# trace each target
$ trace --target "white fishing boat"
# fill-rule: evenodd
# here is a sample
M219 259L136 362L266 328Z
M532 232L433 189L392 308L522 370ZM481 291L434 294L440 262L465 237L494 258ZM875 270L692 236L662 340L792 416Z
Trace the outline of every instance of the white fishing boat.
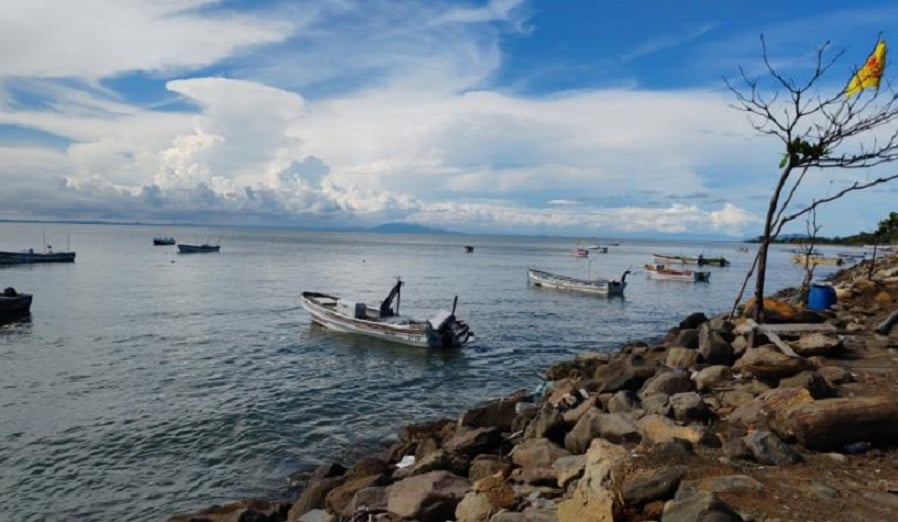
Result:
M399 315L400 290L403 283L400 279L379 306L369 306L364 303L317 292L302 292L301 303L303 308L309 312L313 321L329 329L336 331L363 335L401 344L425 348L459 348L469 341L472 335L466 323L456 318L457 295L453 302L452 311L440 310L429 320L419 320Z
M539 287L578 292L596 295L611 296L618 296L623 295L626 284L626 277L630 271L625 271L619 281L600 278L592 279L580 279L530 268L528 272L528 280L533 285Z
M659 280L666 280L690 282L709 282L710 276L710 272L705 271L683 270L677 270L668 268L660 264L647 264L644 268L649 278Z

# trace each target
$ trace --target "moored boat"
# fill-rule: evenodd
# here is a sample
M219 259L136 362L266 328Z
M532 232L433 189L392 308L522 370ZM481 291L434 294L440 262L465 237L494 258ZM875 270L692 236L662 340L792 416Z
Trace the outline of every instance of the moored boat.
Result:
M455 316L457 296L453 302L452 311L440 310L429 320L419 320L399 315L400 291L403 282L401 280L396 283L387 297L379 306L370 306L363 303L317 292L303 292L301 298L302 307L309 312L313 321L331 330L347 333L354 333L401 344L424 348L459 348L468 342L473 335L466 323Z
M819 255L815 255L797 254L792 257L793 262L797 264L805 264L831 266L840 266L844 264L844 259L839 257L827 257Z
M465 252L468 253L473 253L474 250L474 246L470 245L465 245L464 248Z
M623 295L626 284L626 277L629 271L625 271L619 281L600 278L589 280L580 279L530 268L528 272L528 279L531 284L538 287L557 289L597 295L616 296Z
M17 292L13 287L6 287L0 296L0 320L5 320L12 319L29 314L32 301L32 295Z
M74 262L75 258L75 252L34 252L32 248L28 250L19 252L0 251L0 264L23 264L46 263L61 263Z
M170 245L174 245L177 243L173 237L153 237L153 245L159 246Z
M714 257L710 258L700 255L696 257L684 256L677 256L658 254L653 254L655 263L662 264L668 264L672 263L677 264L683 264L703 266L717 266L724 267L729 265L730 263L725 257Z
M198 253L219 252L220 248L220 245L211 245L206 243L198 245L195 245L180 243L177 245L179 253Z
M647 264L644 268L649 278L660 280L667 280L691 282L709 282L710 278L710 272L705 271L679 270L672 269L660 264Z
M590 251L584 248L576 248L570 251L570 255L576 257L588 257Z

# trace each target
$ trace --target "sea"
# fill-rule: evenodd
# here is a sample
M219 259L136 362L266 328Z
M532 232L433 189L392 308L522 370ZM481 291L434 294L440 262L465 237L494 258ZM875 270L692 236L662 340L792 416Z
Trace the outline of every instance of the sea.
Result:
M72 250L78 254L75 263L0 267L0 285L35 295L30 317L0 327L0 521L162 521L174 514L250 497L289 499L297 493L289 477L328 462L348 464L393 442L401 425L455 416L485 401L539 386L547 366L585 352L610 351L629 341L654 341L691 312L720 313L731 309L753 258L754 245L735 242L686 242L591 238L584 241L609 245L607 254L593 251L587 259L570 256L577 238L332 232L253 228L0 222L0 250ZM476 339L458 351L425 350L329 331L311 323L298 298L309 289L376 304L386 296L398 277L404 281L400 304L403 315L426 318L458 299L457 315L470 325ZM709 284L648 280L642 268L655 254L725 256L733 265L711 268ZM528 266L577 277L619 278L630 269L624 298L601 298L530 287L527 280ZM800 284L803 269L791 262L788 246L773 246L767 280L769 291ZM219 253L179 255L175 246L152 246L153 236L171 236L184 243L218 242ZM819 266L816 274L822 278L835 269Z

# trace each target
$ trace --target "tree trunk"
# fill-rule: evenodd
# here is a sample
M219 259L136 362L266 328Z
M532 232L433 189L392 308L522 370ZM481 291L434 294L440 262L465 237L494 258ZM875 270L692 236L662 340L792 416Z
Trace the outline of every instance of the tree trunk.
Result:
M793 160L790 158L782 173L770 200L764 226L764 233L761 239L758 252L758 268L754 295L755 299L755 305L753 319L759 324L763 324L764 310L763 301L768 249L771 242L775 237L774 230L774 223L776 219L776 212L780 195L787 180L793 168Z
M845 445L854 442L868 442L880 444L893 444L898 442L898 404L890 397L875 397L823 399L797 405L775 412L770 420L771 428L781 436L787 438L793 437L805 447L822 451L840 449Z

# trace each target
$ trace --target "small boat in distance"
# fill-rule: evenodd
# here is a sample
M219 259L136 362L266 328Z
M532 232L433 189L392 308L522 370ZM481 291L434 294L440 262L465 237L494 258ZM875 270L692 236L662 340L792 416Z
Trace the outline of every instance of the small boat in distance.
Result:
M797 264L823 265L828 266L842 266L844 263L844 259L840 257L826 257L819 255L796 254L792 258L793 262Z
M213 245L205 243L199 245L195 245L180 243L177 245L179 253L202 253L219 252L220 248L220 245Z
M30 308L32 301L32 295L17 292L13 287L6 287L0 296L0 321L12 319L30 314Z
M0 264L23 264L46 263L67 263L74 262L75 258L75 252L55 252L48 246L48 252L35 252L31 249L19 252L0 251Z
M174 245L177 243L173 237L153 237L153 245L159 246L162 245Z
M659 280L666 280L690 282L709 282L710 276L710 272L704 271L682 270L677 270L668 268L660 264L648 264L644 267L649 278Z
M459 348L468 342L473 335L466 323L456 318L457 295L453 302L452 311L439 310L430 320L418 320L399 315L400 291L403 282L399 280L379 306L369 306L364 303L341 298L317 292L303 292L301 298L302 307L310 313L312 321L334 331L359 334L383 340L416 347L452 349Z
M528 272L528 281L535 286L560 290L565 290L596 295L613 296L622 296L626 285L626 278L630 271L625 271L619 281L599 278L590 280L579 279L567 276L530 268Z
M464 248L465 252L468 253L473 253L474 250L474 246L470 245L465 245Z
M725 257L719 257L707 258L700 254L698 257L681 256L677 256L658 254L653 254L655 263L660 264L683 264L703 266L718 266L722 267L729 266L730 262Z

